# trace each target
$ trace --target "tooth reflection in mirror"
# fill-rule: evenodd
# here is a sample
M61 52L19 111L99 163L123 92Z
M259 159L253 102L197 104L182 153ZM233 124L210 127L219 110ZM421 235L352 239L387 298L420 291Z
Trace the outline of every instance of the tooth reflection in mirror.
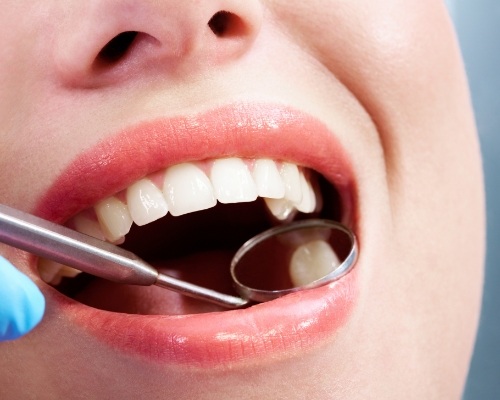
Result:
M292 283L296 286L300 286L309 284L323 277L337 268L340 263L337 256L329 244L323 240L315 240L299 246L292 255L290 263L290 275Z
M296 291L318 287L337 280L349 272L354 265L357 257L357 246L356 239L352 231L343 225L333 221L311 219L278 226L260 234L246 242L238 251L231 262L231 274L237 291L244 298L260 302L271 300Z

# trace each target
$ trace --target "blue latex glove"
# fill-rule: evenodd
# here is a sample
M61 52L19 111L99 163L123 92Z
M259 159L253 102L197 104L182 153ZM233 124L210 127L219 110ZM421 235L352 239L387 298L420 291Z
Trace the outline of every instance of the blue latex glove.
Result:
M23 274L5 259L0 256L0 341L15 339L31 331L42 319L45 308L45 300L42 294L38 288L28 277Z

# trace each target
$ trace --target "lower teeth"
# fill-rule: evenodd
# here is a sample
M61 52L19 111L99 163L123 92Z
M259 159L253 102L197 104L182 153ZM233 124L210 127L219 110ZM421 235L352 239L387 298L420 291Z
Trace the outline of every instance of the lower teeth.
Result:
M71 267L64 265L48 260L44 259L40 259L38 266L39 274L43 281L50 284L55 286L60 284L63 278L74 278L82 272Z

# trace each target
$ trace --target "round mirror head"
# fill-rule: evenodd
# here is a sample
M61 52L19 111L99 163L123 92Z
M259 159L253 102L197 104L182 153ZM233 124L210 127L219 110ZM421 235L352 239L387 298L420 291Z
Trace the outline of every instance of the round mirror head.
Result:
M231 273L237 291L244 298L260 302L271 300L281 296L301 290L318 287L336 280L345 275L353 267L357 257L357 243L353 232L342 224L328 220L315 219L295 222L270 229L254 237L245 243L234 256L231 263Z

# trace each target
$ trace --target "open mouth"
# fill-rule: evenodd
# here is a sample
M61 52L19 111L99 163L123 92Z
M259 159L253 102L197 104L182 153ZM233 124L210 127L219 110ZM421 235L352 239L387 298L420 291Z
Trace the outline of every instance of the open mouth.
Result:
M34 213L41 217L117 243L153 264L161 272L195 284L230 294L234 293L230 276L230 262L236 251L245 241L269 227L295 219L318 217L337 220L356 232L358 225L357 191L353 167L346 151L330 128L318 119L299 110L278 104L234 103L200 113L146 121L119 131L78 155L58 177L41 199ZM357 296L357 268L341 279L318 288L292 293L275 300L241 309L222 312L221 307L199 301L156 286L146 287L119 285L82 274L72 278L62 278L68 270L60 266L44 266L40 263L41 274L60 291L49 290L45 293L58 320L71 322L67 326L80 329L112 347L153 360L213 366L225 361L233 362L306 348L331 337L349 319ZM296 176L287 193L287 170ZM187 187L196 191L181 194ZM260 175L276 177L268 181Z
M317 172L289 162L277 161L268 158L248 159L231 157L177 164L149 175L134 182L125 189L100 201L71 218L66 225L82 233L117 244L133 252L162 272L195 284L229 294L235 294L229 272L230 261L237 249L247 240L272 226L294 220L317 217L341 221L343 217L340 197L335 187ZM71 268L46 260L39 260L39 271L42 279L67 296L89 306L103 310L133 314L190 314L221 310L216 306L154 288L120 285L82 273Z

